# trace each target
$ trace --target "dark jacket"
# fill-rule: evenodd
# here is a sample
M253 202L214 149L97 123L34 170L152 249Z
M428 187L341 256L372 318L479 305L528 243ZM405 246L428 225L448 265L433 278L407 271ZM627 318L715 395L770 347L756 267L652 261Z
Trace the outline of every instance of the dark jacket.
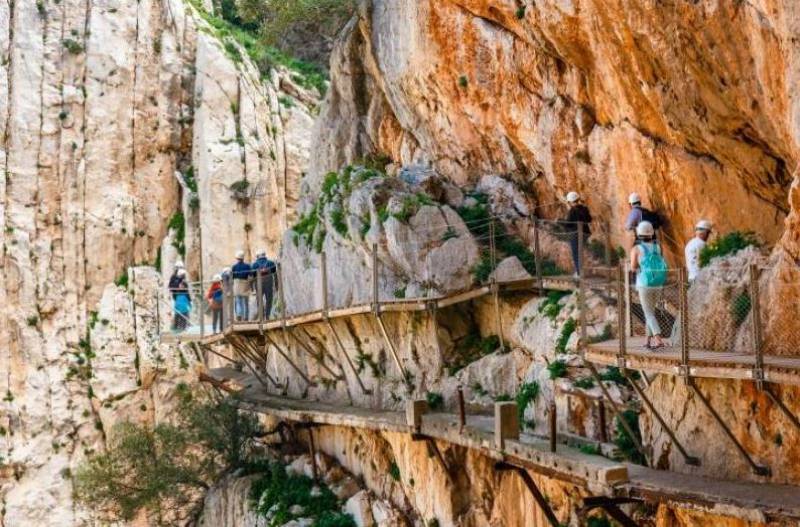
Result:
M265 257L261 257L252 263L251 268L255 274L256 273L263 275L268 274L274 274L276 271L276 264L272 261Z
M581 203L571 207L565 219L564 218L566 232L578 232L578 223L583 223L584 232L587 236L591 233L590 224L592 221L592 217L588 208Z
M249 278L253 275L251 265L243 261L237 261L231 268L232 276L234 279L245 280Z
M168 288L174 299L178 293L188 293L188 286L183 278L177 276L177 272L172 274L169 280Z

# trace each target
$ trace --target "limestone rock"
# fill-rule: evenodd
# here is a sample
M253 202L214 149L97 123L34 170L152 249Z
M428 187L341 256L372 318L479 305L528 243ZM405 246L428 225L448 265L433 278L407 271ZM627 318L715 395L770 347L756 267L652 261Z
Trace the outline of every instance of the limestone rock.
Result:
M375 520L373 517L372 505L371 500L367 492L362 490L348 499L343 508L344 512L348 513L352 515L357 527L375 527Z

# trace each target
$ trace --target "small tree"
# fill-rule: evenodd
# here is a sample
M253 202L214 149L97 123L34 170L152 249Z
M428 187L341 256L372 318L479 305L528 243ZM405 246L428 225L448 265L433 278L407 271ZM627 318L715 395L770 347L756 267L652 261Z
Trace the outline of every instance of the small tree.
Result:
M248 464L253 440L261 431L257 419L253 415L240 413L231 399L203 400L194 397L185 385L179 385L177 392L180 400L176 421L151 427L127 422L118 425L112 430L110 443L106 452L92 457L78 469L75 478L75 496L78 501L113 520L131 520L143 510L162 521L165 517L184 519L196 517L202 504L199 496L225 472Z

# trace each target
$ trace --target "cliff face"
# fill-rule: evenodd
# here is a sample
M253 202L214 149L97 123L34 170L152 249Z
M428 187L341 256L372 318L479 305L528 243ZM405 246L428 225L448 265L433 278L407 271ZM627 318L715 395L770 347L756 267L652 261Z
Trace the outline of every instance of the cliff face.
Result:
M320 125L319 151L329 154L313 164L316 175L374 149L404 163L427 162L458 183L472 182L485 173L509 174L533 192L544 216L554 213L546 206L573 188L583 194L592 210L611 222L617 242L625 239L621 231L629 192L637 191L668 218L673 250L687 239L697 218L710 217L720 229L754 230L770 242L779 239L789 207L786 197L798 160L797 46L792 36L797 29L797 6L792 2L642 2L578 0L533 3L508 0L376 1L362 2L360 19L352 24L349 39L336 50L332 63L333 85Z
M189 367L197 358L191 349L160 345L156 325L158 277L152 268L128 266L156 261L158 248L164 244L161 261L166 271L179 256L175 247L185 245L191 279L198 278L200 243L216 249L204 264L210 269L221 267L238 247L254 251L256 244L274 250L294 206L302 167L306 164L311 116L316 96L296 84L291 73L279 67L264 79L234 43L224 43L189 4L180 0L142 0L135 2L47 0L0 3L0 210L3 251L0 291L0 433L1 525L75 525L89 516L72 504L70 472L86 455L104 448L105 434L115 422L128 419L154 422L169 416L171 386L193 379ZM259 192L246 203L232 199L229 185L246 178Z

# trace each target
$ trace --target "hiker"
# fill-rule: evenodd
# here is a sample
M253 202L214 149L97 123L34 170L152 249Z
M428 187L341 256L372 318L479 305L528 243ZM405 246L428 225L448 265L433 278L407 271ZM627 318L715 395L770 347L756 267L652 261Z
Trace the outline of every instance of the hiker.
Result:
M707 220L700 220L695 227L695 235L687 244L685 248L685 260L688 273L688 279L691 283L697 276L700 269L700 253L705 246L712 230L712 223Z
M567 236L567 240L570 246L574 268L574 277L579 279L581 271L582 256L579 244L579 228L583 229L584 236L583 238L585 243L591 233L590 224L592 221L592 217L588 208L583 202L579 194L575 191L571 191L566 195L566 200L569 205L569 211L566 217L562 222L564 225L564 231Z
M174 265L173 273L170 277L168 284L168 290L170 291L173 301L176 295L176 291L182 279L178 275L179 271L184 270L184 278L185 276L185 270L183 262L181 260L177 260Z
M214 333L221 332L223 327L223 308L223 299L222 278L220 274L218 274L213 277L211 285L206 295L207 302L212 313L212 332Z
M256 280L261 282L261 291L263 306L263 313L264 319L269 319L273 302L273 294L275 283L275 275L277 268L276 264L272 260L268 259L265 250L261 250L257 253L257 257L252 265L252 269L256 277Z
M252 270L250 265L244 261L245 251L239 250L236 254L236 261L231 268L233 283L234 307L235 319L238 321L249 320L249 308L250 278L252 274Z
M188 285L186 281L186 271L183 269L178 269L175 274L178 280L177 287L173 290L174 328L176 331L181 332L185 330L187 326L188 320L191 310L191 300Z
M176 305L179 295L186 294L188 297L188 285L186 281L186 272L181 261L177 261L173 273L170 277L168 287L173 303L173 307ZM173 313L172 330L178 330L184 320L180 315L178 311L174 309Z
M662 288L666 282L667 274L667 267L659 245L655 237L655 230L652 224L647 221L640 221L636 228L637 241L631 252L631 268L636 274L636 286L644 314L647 338L645 346L649 349L657 349L665 346L661 336L661 328L656 315L657 303Z
M636 229L641 222L646 221L653 227L654 231L658 231L662 225L661 217L656 213L642 206L641 202L641 198L638 193L634 192L629 195L629 200L630 210L625 223L625 230L630 231L636 234Z

